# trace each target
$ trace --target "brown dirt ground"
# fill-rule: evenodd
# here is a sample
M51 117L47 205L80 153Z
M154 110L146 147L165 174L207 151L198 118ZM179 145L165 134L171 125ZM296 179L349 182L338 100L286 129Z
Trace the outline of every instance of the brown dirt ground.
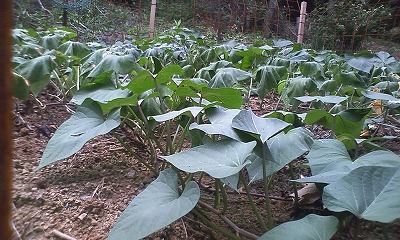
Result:
M55 236L55 230L77 239L105 239L117 218L133 198L145 188L155 177L125 151L115 139L108 135L101 136L92 140L79 152L66 160L60 161L39 171L35 171L47 142L56 128L71 115L66 109L66 105L60 103L50 92L46 92L39 98L46 107L42 109L35 104L17 101L15 113L22 117L24 121L16 118L14 133L14 214L13 223L22 239L63 239ZM146 239L226 239L199 221L195 216L189 214ZM231 204L227 216L239 226L256 234L262 235L244 195L228 194ZM272 200L272 212L276 224L300 218L310 213L330 214L321 207L321 202L302 206L295 212L291 201ZM270 195L286 199L292 191L288 181L288 169L284 168L276 175ZM361 221L361 230L358 239L382 239L382 224ZM400 221L387 225L390 239L400 239ZM270 96L261 110L256 111L259 115L275 107L276 96ZM353 228L349 228L335 235L334 239L351 239ZM213 192L204 187L201 194L204 201L212 204ZM321 138L330 134L320 128L312 127L313 132ZM398 141L391 141L384 145L400 153ZM144 153L147 147L131 143L132 147L137 151ZM262 193L261 186L252 184L253 193ZM261 209L263 205L263 198L255 196L255 202ZM297 176L309 174L306 169L297 168ZM212 221L219 223L225 228L230 229L216 217L211 214ZM259 101L251 100L250 105L255 109L259 109ZM207 179L204 184L213 186L211 179ZM299 159L298 163L304 163L304 159Z

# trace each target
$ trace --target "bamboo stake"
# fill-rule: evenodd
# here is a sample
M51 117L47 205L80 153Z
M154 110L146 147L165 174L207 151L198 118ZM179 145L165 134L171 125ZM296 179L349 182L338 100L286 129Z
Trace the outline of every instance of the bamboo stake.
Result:
M155 20L156 4L156 0L152 0L151 5L150 19L149 30L149 37L151 40L154 36L154 30Z
M297 39L297 43L303 44L304 31L305 27L306 15L307 2L303 1L301 4L300 16Z

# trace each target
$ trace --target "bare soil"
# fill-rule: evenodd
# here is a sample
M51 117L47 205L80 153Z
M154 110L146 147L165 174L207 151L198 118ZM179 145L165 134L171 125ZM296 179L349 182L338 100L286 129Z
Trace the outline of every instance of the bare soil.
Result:
M108 135L95 138L85 145L83 149L73 156L41 170L35 171L47 142L57 127L72 115L67 110L67 105L59 102L48 90L40 96L44 108L30 102L17 101L15 110L16 116L14 134L14 215L13 222L18 233L22 239L69 239L60 237L60 232L74 239L105 239L117 218L133 198L145 188L156 177L127 153L115 139ZM284 168L276 175L270 195L276 198L272 200L273 216L276 225L288 221L298 219L310 213L326 215L332 214L323 208L320 201L302 206L295 210L289 196L292 192L289 182L288 168ZM192 213L184 217L146 239L226 239L202 223ZM227 216L240 227L259 235L262 234L245 196L233 192L227 195L231 204ZM382 228L387 227L389 239L400 239L400 221L386 225L362 221L358 239L383 239ZM253 99L249 105L260 115L275 108L276 97L271 95L264 104L261 112L259 101ZM202 199L212 205L213 194L211 178L203 182ZM343 229L333 239L353 239L355 221L349 224L349 228ZM262 186L252 185L252 190L257 205L262 208L264 201L258 194L262 194ZM310 127L319 138L324 138L330 133L317 127ZM400 149L398 141L385 142L385 146L399 153ZM132 141L130 144L134 150L145 154L146 147ZM210 213L211 220L225 228L230 229L218 217ZM307 175L309 170L302 168L297 168L296 176ZM301 164L306 162L300 158L296 164Z

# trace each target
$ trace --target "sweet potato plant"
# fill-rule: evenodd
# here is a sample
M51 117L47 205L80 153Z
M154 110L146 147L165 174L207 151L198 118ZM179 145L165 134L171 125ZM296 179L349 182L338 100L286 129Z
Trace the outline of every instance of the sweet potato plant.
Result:
M77 107L75 113L59 127L46 146L38 170L75 154L90 140L97 136L108 133L115 137L134 157L148 168L157 178L135 197L118 219L107 239L141 239L166 226L189 213L193 214L222 235L231 239L294 239L330 239L342 223L353 217L389 224L400 216L400 157L374 143L373 140L397 138L392 136L360 138L360 134L374 125L390 124L386 118L399 120L399 62L387 53L351 53L340 56L330 51L316 51L285 40L278 40L255 45L244 45L233 41L221 43L210 42L191 30L175 27L158 39L116 43L112 47L94 43L80 43L72 41L74 33L67 29L54 29L44 32L14 29L14 56L15 96L22 99L34 98L50 83L57 87L66 99L71 96ZM312 214L298 220L275 226L271 212L269 195L270 181L276 172L288 165L292 171L296 158L306 155L312 176L300 179L291 178L295 187L297 182L317 183L320 188L324 206L334 213L345 212L341 215L321 216ZM254 214L255 223L266 233L261 236L240 228L225 215L228 208L235 207L227 198L227 187L237 191L239 187L243 188ZM264 116L257 116L245 104L252 95L262 100L271 92L278 93L285 108L271 112ZM142 136L148 147L150 158L145 158L130 148L125 139L130 133ZM203 201L201 194L201 180L206 176L215 180L215 199L213 207ZM253 199L249 186L262 182L266 217L262 216ZM313 133L305 128L306 124L319 125L332 131L331 139L314 140ZM205 209L218 215L228 226L220 226L208 219ZM360 146L373 151L363 155L359 154ZM378 103L381 110L378 114L371 103ZM292 203L299 204L296 190ZM307 111L299 107L307 105Z

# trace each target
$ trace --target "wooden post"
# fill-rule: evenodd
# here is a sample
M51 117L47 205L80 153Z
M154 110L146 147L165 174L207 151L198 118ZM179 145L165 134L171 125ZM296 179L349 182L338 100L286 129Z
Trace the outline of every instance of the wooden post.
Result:
M12 239L11 221L12 197L12 144L13 140L12 133L13 126L12 119L12 65L11 61L12 53L12 40L11 36L12 22L12 0L2 0L0 3L0 8L2 11L0 15L0 20L1 24L0 29L0 83L0 148L0 239Z
M306 17L306 14L307 2L304 1L301 3L300 16L298 31L297 38L297 43L303 44L304 33Z
M66 27L68 26L68 12L65 8L63 11L63 26Z
M151 40L154 36L154 28L155 20L156 4L156 0L152 0L151 5L150 19L149 30L149 37Z

